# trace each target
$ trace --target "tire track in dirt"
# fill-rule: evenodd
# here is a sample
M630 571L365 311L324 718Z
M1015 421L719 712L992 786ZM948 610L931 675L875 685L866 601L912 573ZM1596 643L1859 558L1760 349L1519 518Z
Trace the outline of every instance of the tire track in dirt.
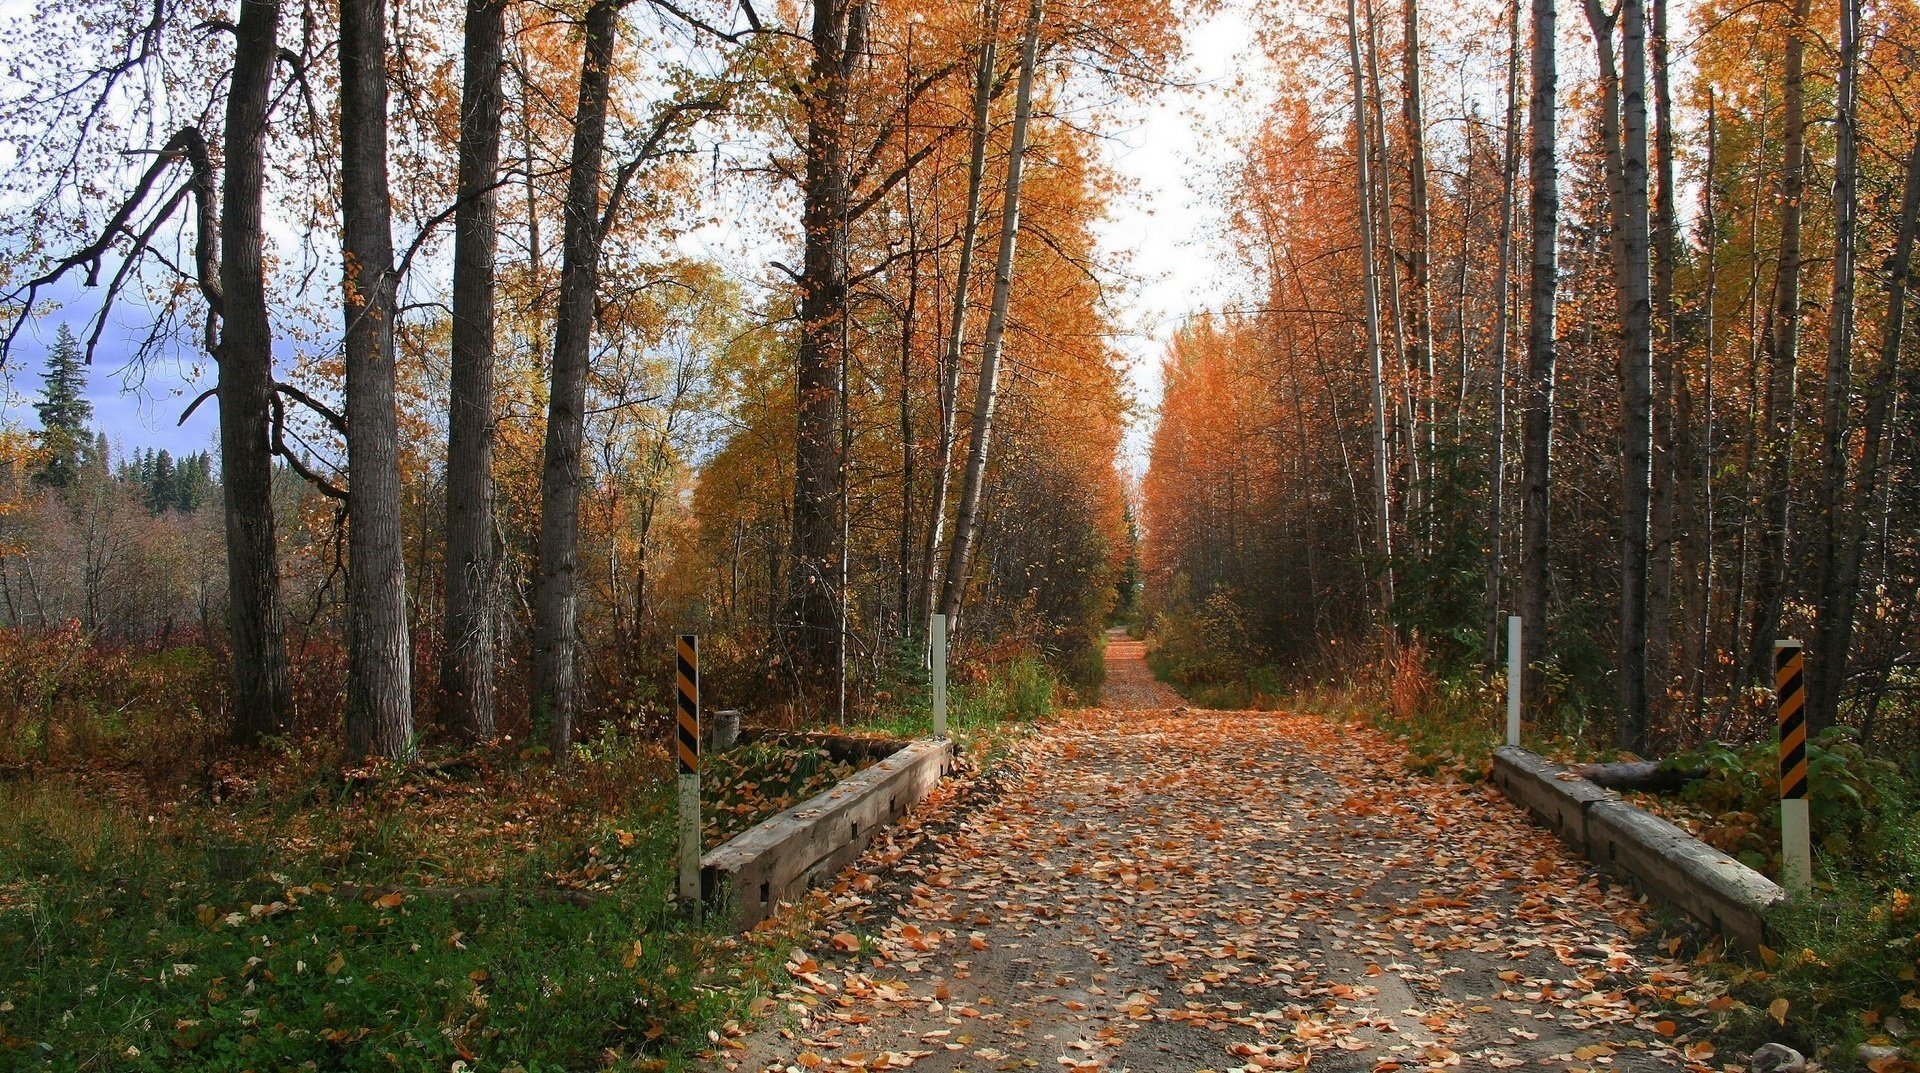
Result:
M843 883L828 925L790 960L796 983L778 1002L792 1023L726 1042L712 1062L721 1069L1154 1070L1705 1069L1713 1047L1700 1037L1713 986L1650 948L1645 911L1486 788L1408 776L1398 746L1373 730L1291 713L1189 711L1147 673L1136 642L1109 643L1107 707L1070 713L1026 742L1000 792L938 829L887 878Z

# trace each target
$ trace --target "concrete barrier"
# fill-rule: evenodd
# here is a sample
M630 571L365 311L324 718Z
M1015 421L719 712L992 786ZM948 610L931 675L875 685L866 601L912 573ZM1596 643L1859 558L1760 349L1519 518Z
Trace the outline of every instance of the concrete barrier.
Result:
M1785 890L1759 873L1711 847L1667 821L1635 807L1563 767L1517 747L1506 746L1495 751L1493 780L1511 800L1539 819L1605 872L1632 881L1651 897L1675 907L1715 929L1736 945L1753 951L1765 941L1765 913L1786 899Z
M1493 758L1493 780L1511 800L1520 805L1572 846L1583 851L1588 847L1586 809L1608 798L1607 791L1588 781L1572 774L1570 770L1516 746L1503 746L1495 751Z
M954 765L954 746L949 740L924 739L911 742L885 759L857 773L828 790L753 827L706 854L701 862L703 892L709 904L717 904L737 928L748 929L774 913L782 902L792 902L809 887L830 878L860 855L877 832L909 812Z

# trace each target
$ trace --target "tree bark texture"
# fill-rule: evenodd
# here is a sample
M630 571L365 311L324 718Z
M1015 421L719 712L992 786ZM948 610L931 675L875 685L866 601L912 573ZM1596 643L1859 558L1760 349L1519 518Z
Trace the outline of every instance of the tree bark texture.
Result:
M813 53L806 89L807 126L803 184L803 251L799 301L800 331L796 375L796 462L786 603L782 618L785 646L803 687L822 685L837 666L840 640L837 584L843 534L839 513L842 473L840 383L846 372L847 230L851 196L846 125L852 75L864 48L864 0L817 0L811 30Z
M1868 385L1860 467L1853 482L1853 499L1836 555L1835 582L1839 595L1830 629L1823 619L1820 650L1814 658L1829 660L1835 711L1847 670L1859 597L1859 581L1871 521L1877 508L1882 470L1887 460L1890 415L1897 385L1917 225L1920 221L1920 141L1916 141L1906 161L1903 195L1894 248L1887 265L1888 310L1883 325L1877 367Z
M960 500L956 513L954 537L942 590L941 607L952 629L957 623L968 578L972 550L980 527L980 509L991 443L999 361L1003 346L1012 284L1020 218L1020 200L1041 25L1044 13L1043 0L1031 0L1026 20L1012 130L991 307L983 337L981 363L977 383L970 441Z
M1503 633L1502 593L1507 463L1508 386L1512 304L1509 297L1514 249L1514 204L1517 181L1519 121L1519 0L1510 0L1508 15L1509 52L1506 91L1506 125L1503 148L1499 244L1494 292L1496 299L1493 335L1495 352L1493 386L1494 415L1486 577L1488 609L1487 666L1497 666Z
M950 324L942 366L941 407L942 425L937 442L933 476L932 507L926 541L921 605L930 615L936 607L937 587L943 572L938 550L945 528L955 441L970 280L980 224L989 117L993 88L998 25L997 4L989 0L982 13L982 40L977 61L972 108L968 181Z
M1412 317L1411 334L1413 352L1409 356L1410 374L1419 377L1420 436L1417 444L1410 445L1420 456L1420 472L1427 473L1430 485L1435 461L1437 423L1433 313L1431 286L1431 223L1429 207L1429 171L1425 138L1419 0L1402 0L1403 30L1403 119L1408 143L1409 201L1411 234L1409 251ZM1423 490L1422 541L1431 541L1434 488Z
M239 5L233 71L226 105L223 185L219 223L220 336L217 354L217 394L220 417L220 464L227 558L229 638L233 688L233 735L248 745L288 729L291 706L272 494L273 468L269 424L274 388L272 342L262 257L265 152L280 11L278 0L245 0Z
M1644 752L1649 723L1646 694L1648 551L1651 493L1651 301L1649 281L1648 153L1646 94L1646 27L1643 0L1623 0L1616 16L1605 12L1599 0L1587 0L1586 9L1598 52L1602 86L1601 130L1612 211L1612 255L1620 330L1622 503L1621 514L1621 597L1617 671L1619 692L1617 740L1621 749ZM1621 33L1620 55L1616 64L1613 37L1616 19Z
M1390 565L1392 551L1385 369L1381 342L1377 256L1374 245L1373 194L1370 170L1371 142L1361 48L1357 0L1349 0L1347 13L1349 57L1352 79L1354 135L1356 147L1356 182L1361 240L1366 339L1372 386L1373 426L1373 492L1375 552L1380 558L1379 608L1383 626L1389 626L1393 597L1392 575Z
M1784 58L1782 145L1784 158L1775 189L1775 202L1779 207L1779 236L1773 300L1763 341L1767 368L1764 438L1760 457L1765 469L1754 598L1745 680L1758 683L1767 680L1773 640L1781 622L1790 521L1790 485L1796 385L1806 163L1804 100L1804 66L1809 0L1793 0Z
M1529 153L1530 205L1529 321L1527 370L1523 390L1523 505L1520 607L1524 622L1523 659L1529 669L1545 662L1548 630L1550 480L1556 380L1556 315L1558 272L1557 231L1559 209L1556 146L1557 73L1555 0L1533 0ZM1542 698L1538 674L1530 670L1525 677L1525 706L1537 714Z
M386 0L343 0L340 10L340 92L347 444L349 469L347 598L348 664L345 715L349 756L406 757L413 749L410 642L406 594L395 385L394 326L396 299L388 168Z
M563 759L571 745L578 703L576 636L578 613L578 546L583 465L582 445L591 342L594 329L600 249L600 208L611 72L619 33L620 0L596 0L585 15L583 51L563 220L563 258L549 378L549 399L541 483L541 510L534 598L532 714L537 727L542 728L556 760Z
M1651 0L1648 57L1653 89L1653 190L1650 249L1652 284L1653 367L1651 489L1647 610L1647 684L1650 713L1661 711L1672 681L1673 617L1676 582L1675 570L1676 528L1697 548L1690 485L1680 460L1693 457L1690 443L1680 442L1691 436L1692 404L1689 382L1679 365L1682 342L1674 293L1676 267L1680 257L1675 188L1676 177L1668 25L1668 0Z
M1841 548L1849 467L1848 442L1853 400L1852 345L1856 265L1857 185L1856 93L1859 38L1859 0L1840 0L1839 65L1836 87L1833 290L1830 303L1821 449L1823 471L1816 487L1815 547L1816 599L1815 650L1807 668L1809 730L1816 732L1836 722L1848 658L1853 594L1841 588L1846 576Z
M497 246L497 183L501 145L503 100L501 87L506 0L469 0L466 13L453 257L451 346L446 480L445 631L441 679L442 718L462 737L475 741L492 737L495 727L494 666L495 639L492 458L495 345L495 258Z

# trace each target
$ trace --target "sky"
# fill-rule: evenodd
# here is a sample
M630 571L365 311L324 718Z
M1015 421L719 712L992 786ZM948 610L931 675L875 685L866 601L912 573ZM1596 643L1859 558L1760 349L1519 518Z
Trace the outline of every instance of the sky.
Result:
M1185 78L1189 87L1164 90L1145 108L1122 114L1133 126L1119 128L1107 142L1107 163L1130 182L1098 236L1107 250L1124 254L1140 281L1136 298L1119 303L1122 336L1116 341L1127 362L1130 381L1141 410L1126 439L1124 465L1143 472L1153 410L1161 397L1161 360L1172 336L1192 314L1219 306L1225 280L1219 252L1226 222L1224 207L1209 195L1234 149L1230 118L1239 113L1237 86L1258 54L1247 18L1240 4L1230 4L1190 30Z
M115 314L97 349L86 394L94 409L93 427L106 432L116 453L136 449L165 449L176 456L217 448L217 407L209 400L182 426L178 418L195 396L213 385L211 362L201 350L188 348L162 355L140 368L127 360L140 339L140 311L131 305ZM98 299L96 294L78 286L63 285L49 290L47 298L62 308L28 323L15 344L0 383L0 420L27 427L39 427L33 406L40 390L46 355L62 322L84 343Z
M1233 114L1234 87L1255 50L1243 8L1233 3L1190 30L1182 87L1168 87L1140 103L1120 105L1103 142L1108 164L1127 182L1097 234L1104 249L1130 268L1111 302L1118 318L1116 346L1123 356L1141 413L1127 439L1125 466L1143 470L1151 415L1160 395L1160 360L1169 339L1190 314L1216 305L1223 280L1216 251L1224 220L1222 208L1207 196L1222 166L1221 117ZM88 396L95 410L94 426L107 432L117 451L162 447L177 455L211 448L217 439L216 407L205 403L183 425L178 420L189 401L212 384L211 362L191 345L136 368L126 362L141 329L139 309L129 306L115 316L90 371ZM39 387L45 352L63 318L81 336L96 297L77 285L60 287L47 296L64 308L26 327L3 374L0 419L31 427L37 424L32 404Z

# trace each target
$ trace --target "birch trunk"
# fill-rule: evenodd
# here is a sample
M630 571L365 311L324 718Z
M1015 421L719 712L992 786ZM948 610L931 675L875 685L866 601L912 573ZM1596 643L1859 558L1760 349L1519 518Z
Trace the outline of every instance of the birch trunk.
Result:
M1599 0L1586 0L1586 12L1598 53L1602 94L1600 125L1612 218L1611 247L1620 330L1622 491L1620 635L1617 670L1621 697L1616 739L1621 749L1644 752L1648 730L1646 695L1647 579L1651 481L1651 306L1648 273L1649 244L1645 50L1645 10L1641 0L1623 0L1616 15L1607 13ZM1622 36L1617 62L1612 39L1617 20Z
M925 542L921 606L929 616L934 613L941 566L938 550L945 530L958 411L958 399L970 281L981 216L989 115L993 87L998 23L997 4L990 2L982 11L982 40L975 74L967 193L946 350L942 358L941 419L933 474L932 509Z
M1493 340L1495 350L1494 393L1494 434L1488 531L1489 545L1486 573L1488 617L1487 664L1497 666L1502 633L1502 597L1505 487L1507 478L1507 387L1511 326L1509 322L1511 273L1513 254L1515 189L1517 184L1519 105L1519 0L1510 0L1508 11L1509 54L1506 90L1506 126L1503 152L1499 246L1495 287L1496 304Z
M1385 320L1391 331L1394 358L1393 367L1397 382L1398 439L1403 450L1398 461L1404 469L1403 498L1389 505L1400 509L1400 536L1409 536L1408 516L1417 510L1421 487L1421 459L1414 445L1420 434L1413 382L1418 369L1410 365L1391 172L1391 153L1379 64L1378 28L1372 0L1364 0L1366 29L1365 56L1371 95L1368 101L1379 155L1370 169L1377 230L1373 239L1381 255L1376 261L1376 272L1383 267L1385 278Z
M1025 152L1044 0L1030 0L1024 34L991 308L984 335L967 463L941 599L941 609L952 629L958 618L968 574L970 556L979 528L979 510L992 432L993 415L997 393L997 372L1005 331L1017 241Z
M1548 632L1550 489L1556 365L1557 244L1558 204L1556 142L1557 76L1555 0L1534 0L1531 49L1530 144L1530 231L1528 365L1523 396L1523 517L1520 609L1524 622L1523 659L1528 668L1540 667L1546 659ZM1541 701L1538 672L1525 675L1525 706L1537 714Z
M1774 200L1779 207L1779 237L1773 301L1764 340L1767 373L1765 414L1766 436L1762 448L1765 478L1754 601L1744 680L1758 683L1767 679L1772 645L1781 620L1790 520L1790 486L1796 388L1806 159L1804 103L1804 59L1810 0L1793 0L1785 51L1782 141L1784 157Z
M1356 183L1361 241L1366 340L1372 386L1373 426L1373 481L1376 554L1380 557L1379 612L1382 628L1389 628L1393 597L1392 552L1386 411L1386 385L1380 333L1379 286L1374 237L1370 159L1371 151L1365 78L1362 61L1357 0L1347 0L1348 41L1353 93L1353 127L1356 150Z
M1888 310L1883 325L1878 366L1868 387L1861 466L1854 483L1854 497L1845 537L1839 549L1838 588L1841 600L1833 628L1833 643L1842 656L1834 665L1836 678L1844 677L1857 607L1862 560L1867 549L1869 520L1874 514L1883 466L1889 461L1891 418L1897 382L1917 226L1920 222L1920 141L1916 141L1906 161L1903 196L1894 249L1887 265ZM1867 705L1868 715L1864 723L1870 727L1874 707Z
M1816 732L1836 722L1848 659L1853 599L1841 548L1846 521L1842 516L1848 479L1848 437L1853 398L1851 357L1856 265L1857 166L1856 113L1859 19L1859 0L1840 0L1839 67L1836 85L1836 143L1834 169L1835 235L1832 297L1830 301L1822 445L1823 474L1816 491L1815 552L1817 578L1815 652L1807 667L1809 731Z
M1616 208L1620 239L1619 314L1622 322L1623 442L1622 590L1620 671L1621 711L1618 740L1623 750L1645 753L1650 731L1647 677L1649 554L1652 478L1652 311L1649 275L1649 185L1646 12L1644 0L1622 0L1622 198Z
M1655 715L1662 710L1672 682L1676 533L1684 534L1690 546L1696 544L1690 484L1680 460L1691 458L1692 403L1690 386L1679 356L1683 345L1674 297L1674 278L1680 253L1676 210L1673 117L1669 55L1668 0L1651 0L1648 48L1653 87L1655 168L1650 249L1652 276L1653 375L1652 412L1653 440L1647 610L1647 674L1649 711Z
M1699 467L1701 528L1698 553L1685 561L1698 564L1697 576L1689 566L1689 578L1697 577L1692 607L1694 628L1688 633L1689 714L1696 725L1704 718L1708 653L1712 651L1712 630L1717 556L1716 525L1717 518L1716 487L1713 459L1717 413L1715 370L1715 298L1717 291L1718 200L1717 109L1714 94L1709 90L1706 111L1707 146L1703 184L1703 246L1706 271L1701 333L1704 343L1702 387L1703 425L1697 462L1692 452L1683 457L1686 468Z
M1421 472L1428 472L1430 484L1436 446L1436 408L1435 353L1431 283L1431 230L1428 187L1428 165L1425 140L1420 23L1418 0L1403 0L1403 117L1408 145L1409 201L1411 234L1409 251L1412 317L1411 334L1413 344L1408 366L1420 379L1415 399L1420 411L1415 450ZM1431 544L1433 488L1422 489L1421 543Z

